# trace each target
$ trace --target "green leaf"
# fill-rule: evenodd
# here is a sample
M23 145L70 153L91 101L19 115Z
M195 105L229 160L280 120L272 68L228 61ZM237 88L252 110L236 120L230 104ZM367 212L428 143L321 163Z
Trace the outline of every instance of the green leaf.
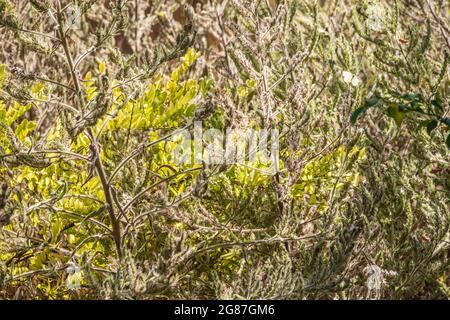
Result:
M99 70L100 74L104 74L106 70L106 64L103 60L102 62L100 62L99 66Z
M405 116L405 113L400 110L400 106L397 104L392 104L388 107L387 111L387 115L392 118L393 118L397 125L398 126L400 127L402 123Z
M2 64L0 64L0 88L1 88L3 83L7 77L6 65Z
M407 106L403 104L399 104L399 111L402 112L407 112L411 110L407 107Z
M350 121L353 124L355 124L358 118L370 108L377 106L382 100L377 96L373 96L373 97L365 101L365 102L362 106L358 108L351 114Z
M430 136L432 132L437 126L438 124L438 121L437 120L433 120L429 122L427 126L427 132Z
M377 105L381 100L381 98L377 96L373 96L373 97L367 100L366 101L363 106L367 108L373 107Z
M408 101L419 101L423 98L422 97L421 93L408 93L401 95L401 98Z
M17 127L15 131L16 134L18 138L22 141L24 141L29 134L36 128L36 124L35 122L29 121L26 119L24 119Z
M52 236L51 241L52 243L56 243L58 237L63 227L63 223L62 221L58 219L59 220L54 221L51 227L52 229Z
M440 109L442 112L443 108L441 102L437 99L431 101L431 105L435 107L436 108Z
M446 126L450 128L450 118L446 117L445 117L440 120L443 124L448 125Z
M447 144L448 149L450 149L450 133L447 137L446 142L446 146Z
M353 124L355 124L360 115L367 111L367 108L363 106L358 108L351 114L350 121Z

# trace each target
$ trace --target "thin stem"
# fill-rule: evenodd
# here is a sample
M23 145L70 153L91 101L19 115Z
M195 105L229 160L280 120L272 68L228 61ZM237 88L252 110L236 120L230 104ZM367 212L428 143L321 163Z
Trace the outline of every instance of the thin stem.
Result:
M91 129L87 129L87 134L91 142L94 162L91 164L94 165L101 182L104 193L110 220L112 227L112 232L118 256L120 260L122 256L121 236L120 225L117 220L114 208L114 203L104 168L102 163L98 146ZM77 97L79 102L79 108L81 111L84 104L83 94L82 95L80 82L76 73L76 71L70 51L66 36L63 27L63 19L61 5L60 1L58 1L57 6L58 32L70 71L72 77L75 85Z
M37 78L38 80L54 84L65 88L71 91L74 91L75 93L75 89L69 86L64 84L57 81L46 78L40 77L41 76L36 76L36 80Z
M197 171L203 169L203 167L197 167L199 168L194 168L179 172L163 179L158 181L147 187L142 190L127 203L123 208L124 212L125 211L135 202L142 196L149 191L155 187L161 184L171 180L176 177L182 174L186 174Z
M147 148L156 144L160 142L165 141L169 138L177 133L176 129L175 131L154 141L143 144L137 148L128 156L120 162L110 176L109 181L108 179L108 184L109 186L112 182L114 178L122 168L124 166L146 148ZM188 125L181 129L181 130L186 129L190 127L190 125Z
M10 157L23 155L44 154L49 154L53 153L55 154L71 156L76 158L82 160L89 162L91 160L87 157L80 154L68 151L54 150L37 150L32 152L14 153L0 155L0 158L5 158Z
M284 243L302 241L306 240L320 236L324 234L324 232L309 235L301 237L293 237L287 238L277 237L266 239L262 239L253 241L233 242L228 242L220 243L198 250L194 254L196 255L213 250L221 248L226 248L238 246L249 246L263 244L267 244Z
M60 1L58 1L57 6L58 31L60 39L66 58L76 90L77 95L79 102L79 106L81 110L83 103L83 99L81 93L81 87L80 82L76 73L76 69L75 69L72 57L70 53L69 47L63 25L63 21L61 5Z
M74 68L77 68L78 66L84 58L86 58L90 53L94 52L97 48L98 47L92 47L90 48L80 56L77 58L74 64Z
M54 41L59 41L59 39L55 37L48 34L41 33L33 30L23 29L18 29L18 31L26 33L28 33L36 35L43 37L48 38Z

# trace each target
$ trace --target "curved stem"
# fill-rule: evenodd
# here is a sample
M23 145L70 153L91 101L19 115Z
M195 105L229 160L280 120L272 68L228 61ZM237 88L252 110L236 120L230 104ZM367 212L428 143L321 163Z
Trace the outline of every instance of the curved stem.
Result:
M101 159L100 154L99 147L95 139L92 129L87 129L86 132L91 142L91 149L93 153L93 162L92 164L95 168L100 179L105 196L109 216L112 227L112 232L116 248L117 254L120 260L122 257L122 249L120 225L115 214L114 203L111 192ZM79 105L79 110L82 110L84 103L80 82L76 73L76 69L70 52L66 34L63 27L63 18L60 0L58 1L57 6L58 32L61 42L75 87Z

